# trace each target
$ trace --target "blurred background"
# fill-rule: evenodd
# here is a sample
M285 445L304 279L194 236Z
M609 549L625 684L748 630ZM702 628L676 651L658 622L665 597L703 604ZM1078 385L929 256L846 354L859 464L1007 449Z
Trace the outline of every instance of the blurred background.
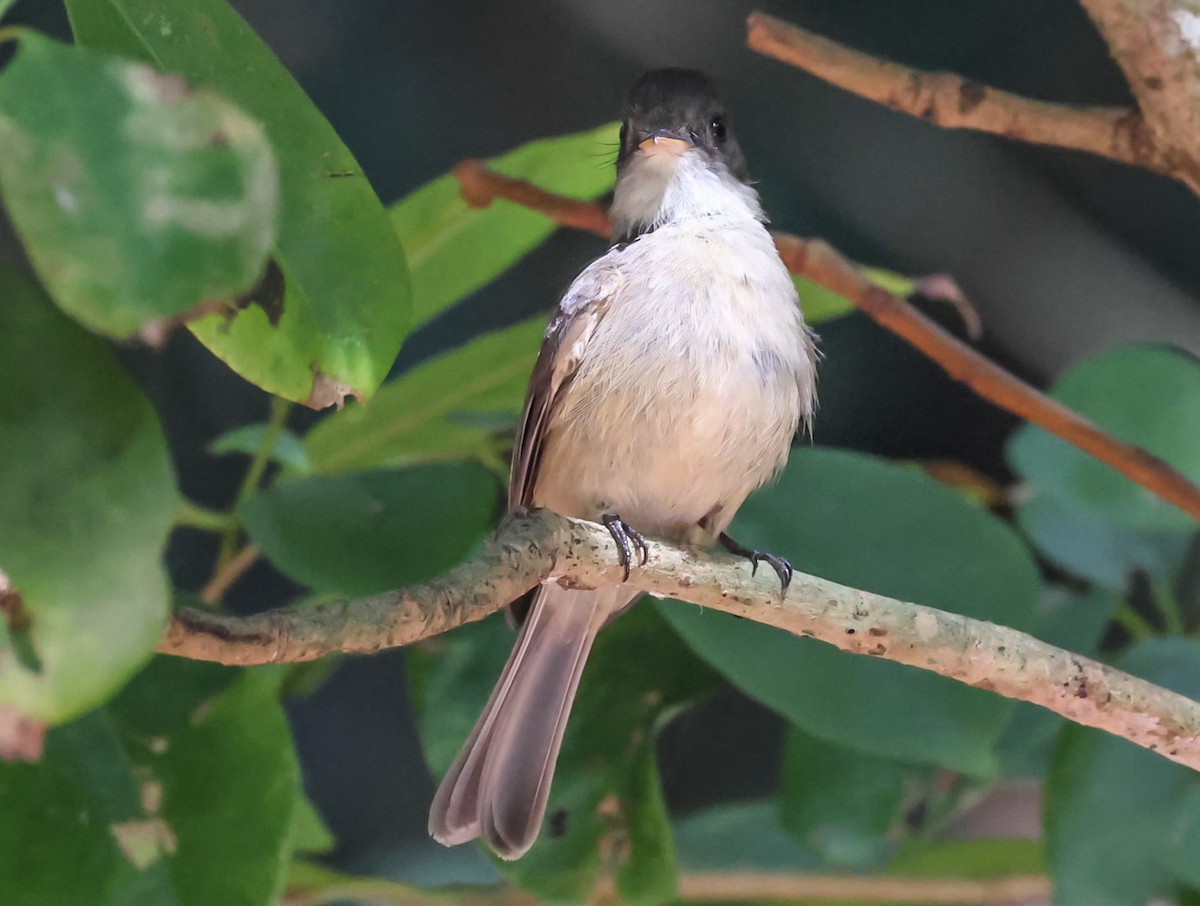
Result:
M1071 0L820 0L751 3L726 0L513 0L499 5L449 0L232 0L333 123L386 203L397 199L465 158L491 156L533 138L584 129L616 118L626 86L645 69L678 64L705 69L721 83L733 105L737 130L775 226L792 233L823 236L855 260L912 274L950 273L983 316L985 353L1041 386L1078 359L1119 342L1161 339L1200 353L1200 206L1185 189L1166 179L1087 156L939 129L864 101L744 48L744 16L756 7L863 50L922 68L945 69L1034 98L1082 104L1128 104L1124 81L1079 5ZM417 745L404 685L403 652L340 662L328 683L289 707L311 795L339 840L338 863L358 871L417 864L450 874L463 869L444 860L478 860L473 850L433 863L424 827L433 786ZM946 379L939 369L858 314L822 326L821 404L815 442L905 458L961 460L992 476L1006 478L1000 450L1015 421ZM264 419L267 397L229 371L184 331L161 354L131 347L121 353L164 414L184 493L199 504L222 509L232 501L246 463L203 453L206 443L232 427ZM718 799L766 792L774 786L782 731L778 717L729 691L670 728L661 753L668 799L681 812ZM605 246L592 236L560 234L512 272L410 338L396 367L402 369L468 336L548 308L569 279ZM177 532L168 559L178 586L197 589L208 576L215 542L199 533ZM258 565L229 595L232 608L259 609L284 602L296 590L267 565ZM49 0L19 0L11 17L68 38L61 6ZM17 262L21 253L7 224L0 224L0 258ZM925 309L954 330L961 330L952 311ZM290 425L298 430L319 416L296 412Z

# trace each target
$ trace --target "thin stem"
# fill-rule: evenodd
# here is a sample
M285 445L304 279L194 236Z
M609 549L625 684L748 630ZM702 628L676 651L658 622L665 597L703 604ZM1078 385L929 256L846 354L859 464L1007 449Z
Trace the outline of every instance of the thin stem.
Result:
M221 601L228 590L259 558L262 550L251 543L229 558L225 564L219 568L202 589L199 596L203 603L216 606Z
M1130 637L1137 642L1157 637L1161 632L1147 620L1127 601L1122 600L1113 616L1113 620L1129 633Z
M241 535L241 523L236 517L237 508L247 498L257 490L273 457L277 443L285 428L287 419L293 404L282 397L272 396L268 421L262 438L250 462L236 496L231 512L236 518L223 532L215 572L224 568L234 554Z
M175 526L194 528L215 533L222 533L228 530L231 525L236 526L237 522L236 516L231 513L226 513L202 507L187 500L182 500L176 512L175 519Z
M1162 615L1167 634L1179 636L1186 635L1187 629L1181 605L1167 582L1151 580L1150 584L1151 594L1158 612Z

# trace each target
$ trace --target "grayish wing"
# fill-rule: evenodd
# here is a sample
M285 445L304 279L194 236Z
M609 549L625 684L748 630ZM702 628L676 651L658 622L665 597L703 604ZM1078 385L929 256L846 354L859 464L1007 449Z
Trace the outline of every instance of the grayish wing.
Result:
M585 355L589 341L608 309L621 281L620 271L607 262L609 256L605 256L585 270L567 291L552 318L531 378L523 416L516 435L511 468L508 503L510 509L531 506L549 427L565 392Z

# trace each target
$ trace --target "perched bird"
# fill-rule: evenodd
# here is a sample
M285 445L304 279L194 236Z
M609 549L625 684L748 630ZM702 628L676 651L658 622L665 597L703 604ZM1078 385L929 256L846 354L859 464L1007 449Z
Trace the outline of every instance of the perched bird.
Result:
M738 546L724 532L747 496L782 469L798 426L810 418L815 404L815 346L802 316L794 284L775 249L724 103L708 76L693 70L663 69L644 74L630 89L620 134L616 186L611 211L617 244L574 279L553 315L531 381L514 451L508 507L540 507L605 524L619 545L627 579L637 551L645 561L647 534L689 545L722 543L730 550L775 567L785 591L792 571L785 559ZM632 585L573 591L549 581L511 608L522 630L482 715L433 799L430 834L447 846L482 837L501 858L518 859L535 843L544 816L556 761L580 676L597 633L640 595Z

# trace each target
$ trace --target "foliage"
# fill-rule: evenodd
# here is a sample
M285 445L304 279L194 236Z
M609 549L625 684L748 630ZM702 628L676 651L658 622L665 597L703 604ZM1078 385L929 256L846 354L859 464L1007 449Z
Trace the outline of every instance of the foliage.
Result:
M366 595L437 574L465 557L495 522L510 440L544 328L541 316L478 336L385 380L408 329L427 323L507 271L553 232L547 218L506 202L472 209L447 173L386 210L330 125L226 0L65 0L79 47L21 32L19 52L0 74L0 189L38 277L0 270L0 738L28 717L49 729L40 761L0 764L0 885L6 904L269 904L288 886L313 898L417 896L394 881L349 878L312 861L334 843L305 795L280 696L319 675L229 669L151 657L173 595L162 557L174 521L222 533L224 563L244 536L280 571L315 595ZM550 827L525 860L496 866L508 883L559 902L583 902L600 882L634 903L673 902L679 870L749 869L995 878L1050 869L1064 904L1134 903L1199 884L1200 783L1182 767L1044 712L893 663L857 657L677 602L639 606L602 634L580 690L549 805ZM1011 438L1008 457L1020 480L1012 524L916 468L849 451L800 447L776 485L748 500L734 528L741 541L789 555L798 568L863 588L1012 625L1197 696L1200 655L1187 633L1196 607L1180 580L1196 523L1042 430L1024 426ZM219 359L268 393L318 407L360 397L298 437L277 421L233 430L210 446L212 456L250 455L249 479L228 514L181 505L159 416L117 361L108 338L150 334L180 318ZM683 819L668 810L654 744L666 723L729 684L772 709L788 727L778 793L761 803L723 803ZM1178 351L1134 346L1081 362L1054 390L1061 400L1200 480L1200 366ZM512 640L499 619L467 627L413 652L407 663L427 762L441 772L476 719ZM612 189L613 124L529 144L491 161L502 172L584 199ZM1017 777L1047 780L1047 846L1008 838L947 844L937 836L944 824L997 783ZM850 302L799 280L813 322L846 314ZM270 460L282 465L267 487L260 482Z

